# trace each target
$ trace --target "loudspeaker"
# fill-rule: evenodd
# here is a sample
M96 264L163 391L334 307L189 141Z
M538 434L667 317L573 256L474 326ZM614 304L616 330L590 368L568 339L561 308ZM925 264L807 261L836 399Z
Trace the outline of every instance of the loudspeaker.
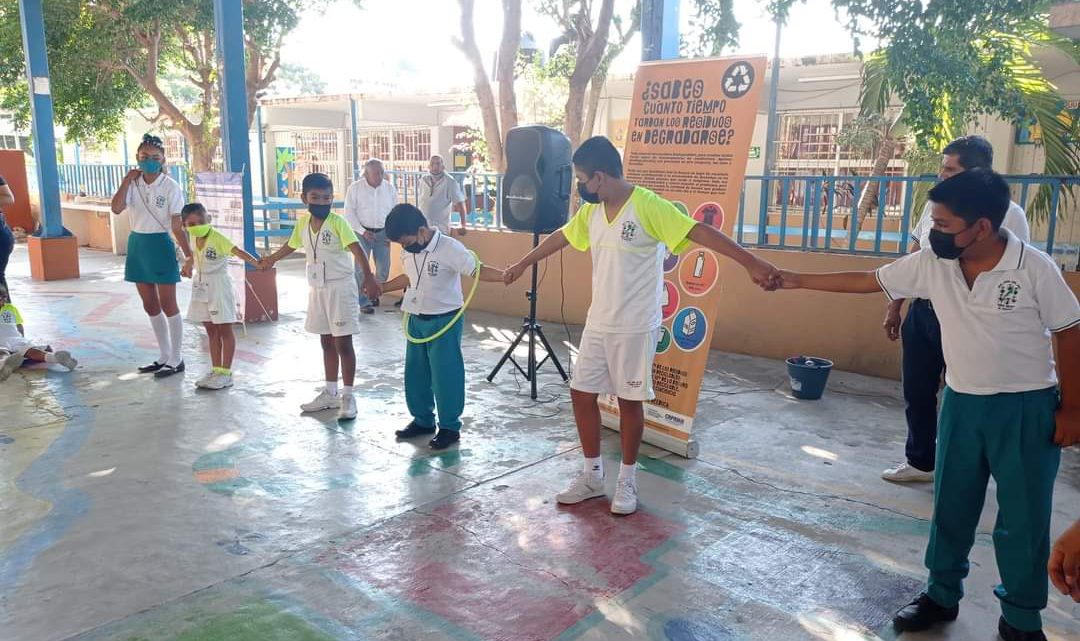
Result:
M502 221L510 230L549 233L562 227L567 222L572 178L572 157L569 139L559 131L545 126L534 125L514 127L508 132L505 147L507 166L503 181Z

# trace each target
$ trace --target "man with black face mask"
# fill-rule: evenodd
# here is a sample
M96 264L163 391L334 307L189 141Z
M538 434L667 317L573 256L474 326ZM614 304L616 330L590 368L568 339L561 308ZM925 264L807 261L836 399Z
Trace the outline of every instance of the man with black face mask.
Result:
M905 461L882 472L882 479L894 482L933 482L937 428L938 393L945 364L942 350L940 325L930 301L921 298L909 301L907 316L901 324L901 311L904 301L900 299L889 303L887 315L883 325L890 340L902 339L902 376L906 419L908 430L905 452ZM956 139L943 149L939 180L945 180L966 170L992 168L993 148L985 138L973 135ZM1023 210L1016 202L1011 202L1001 226L1012 232L1024 243L1030 240L1029 227ZM929 246L932 226L932 203L928 202L911 233L912 252Z
M940 412L933 516L925 561L930 576L926 590L896 614L893 626L900 631L919 631L957 618L969 561L990 477L995 478L998 513L993 537L1001 584L994 589L1002 607L998 633L1006 641L1044 641L1040 611L1047 606L1052 495L1062 449L1080 442L1080 305L1052 258L1023 242L1001 225L1010 203L1006 181L990 170L977 169L959 173L931 189L933 228L928 236L931 248L910 254L874 272L819 274L782 273L782 287L853 293L885 292L889 298L916 297L931 301L940 319L946 369L946 387ZM1058 367L1056 371L1052 337L1057 340Z

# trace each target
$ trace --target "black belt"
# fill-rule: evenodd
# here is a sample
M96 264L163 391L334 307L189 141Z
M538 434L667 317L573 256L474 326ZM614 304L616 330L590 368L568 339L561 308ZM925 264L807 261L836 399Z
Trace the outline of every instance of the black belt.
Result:
M371 228L364 225L361 225L365 230L371 233L376 234L382 232L384 228Z
M458 308L453 310L446 312L438 314L414 314L415 317L421 320L431 320L443 318L455 315L461 310Z

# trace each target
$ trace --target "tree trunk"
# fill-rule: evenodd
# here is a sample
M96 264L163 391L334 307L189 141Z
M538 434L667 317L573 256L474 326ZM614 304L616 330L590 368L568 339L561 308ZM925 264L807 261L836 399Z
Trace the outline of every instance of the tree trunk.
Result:
M580 38L575 67L569 80L569 84L564 131L570 139L572 147L576 148L581 141L584 118L585 93L592 77L596 72L604 58L604 54L608 46L608 37L614 9L614 0L603 0L599 14L596 29L586 38ZM579 32L589 28L590 15L580 14L579 19L582 23L578 25Z
M593 78L590 83L586 114L583 127L579 138L584 139L592 136L595 128L599 104L606 81L607 73L602 71Z
M893 137L901 118L899 114L889 125L877 153L870 175L874 177L881 177L885 175L888 165L894 154L898 141ZM860 231L868 215L878 207L881 182L868 182L864 188L859 201L853 233Z
M498 83L501 132L504 137L508 131L518 125L518 113L516 101L515 78L514 72L521 40L522 0L502 0L504 17L503 30L499 51L495 77Z
M463 52L473 68L475 91L482 118L484 135L488 150L488 161L494 170L501 173L505 168L503 142L498 120L498 113L492 88L485 69L483 61L477 45L473 20L475 0L458 0L461 7L461 38L454 41L455 45Z

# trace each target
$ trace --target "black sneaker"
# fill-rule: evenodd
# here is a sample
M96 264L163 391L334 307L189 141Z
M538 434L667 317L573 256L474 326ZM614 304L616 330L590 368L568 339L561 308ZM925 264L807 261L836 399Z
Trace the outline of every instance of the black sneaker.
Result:
M165 363L160 363L156 361L151 364L144 366L140 366L137 371L140 373L153 373L165 367Z
M901 632L913 632L926 630L938 623L955 621L958 615L959 609L958 605L946 608L933 601L926 593L922 593L910 603L898 611L893 620L894 629Z
M167 365L163 365L159 370L154 373L155 378L166 378L178 373L181 373L185 371L185 365L182 360L178 365L174 367Z
M439 429L436 435L429 442L429 447L434 450L442 450L447 448L456 443L460 440L460 435L459 430Z
M417 437L430 435L436 433L436 428L434 427L427 428L419 425L414 421L405 428L395 432L396 437L403 440Z
M1041 630L1037 631L1022 631L1015 628L1008 623L1004 617L1000 617L999 622L998 629L1000 637L1005 641L1047 641L1047 638Z
M372 300L371 305L374 307L378 307L380 306L380 302L378 298Z
M365 306L360 309L361 313L367 315L374 314L374 307L370 306Z
M402 306L403 300L401 299L396 300L393 305L395 308L399 308Z

